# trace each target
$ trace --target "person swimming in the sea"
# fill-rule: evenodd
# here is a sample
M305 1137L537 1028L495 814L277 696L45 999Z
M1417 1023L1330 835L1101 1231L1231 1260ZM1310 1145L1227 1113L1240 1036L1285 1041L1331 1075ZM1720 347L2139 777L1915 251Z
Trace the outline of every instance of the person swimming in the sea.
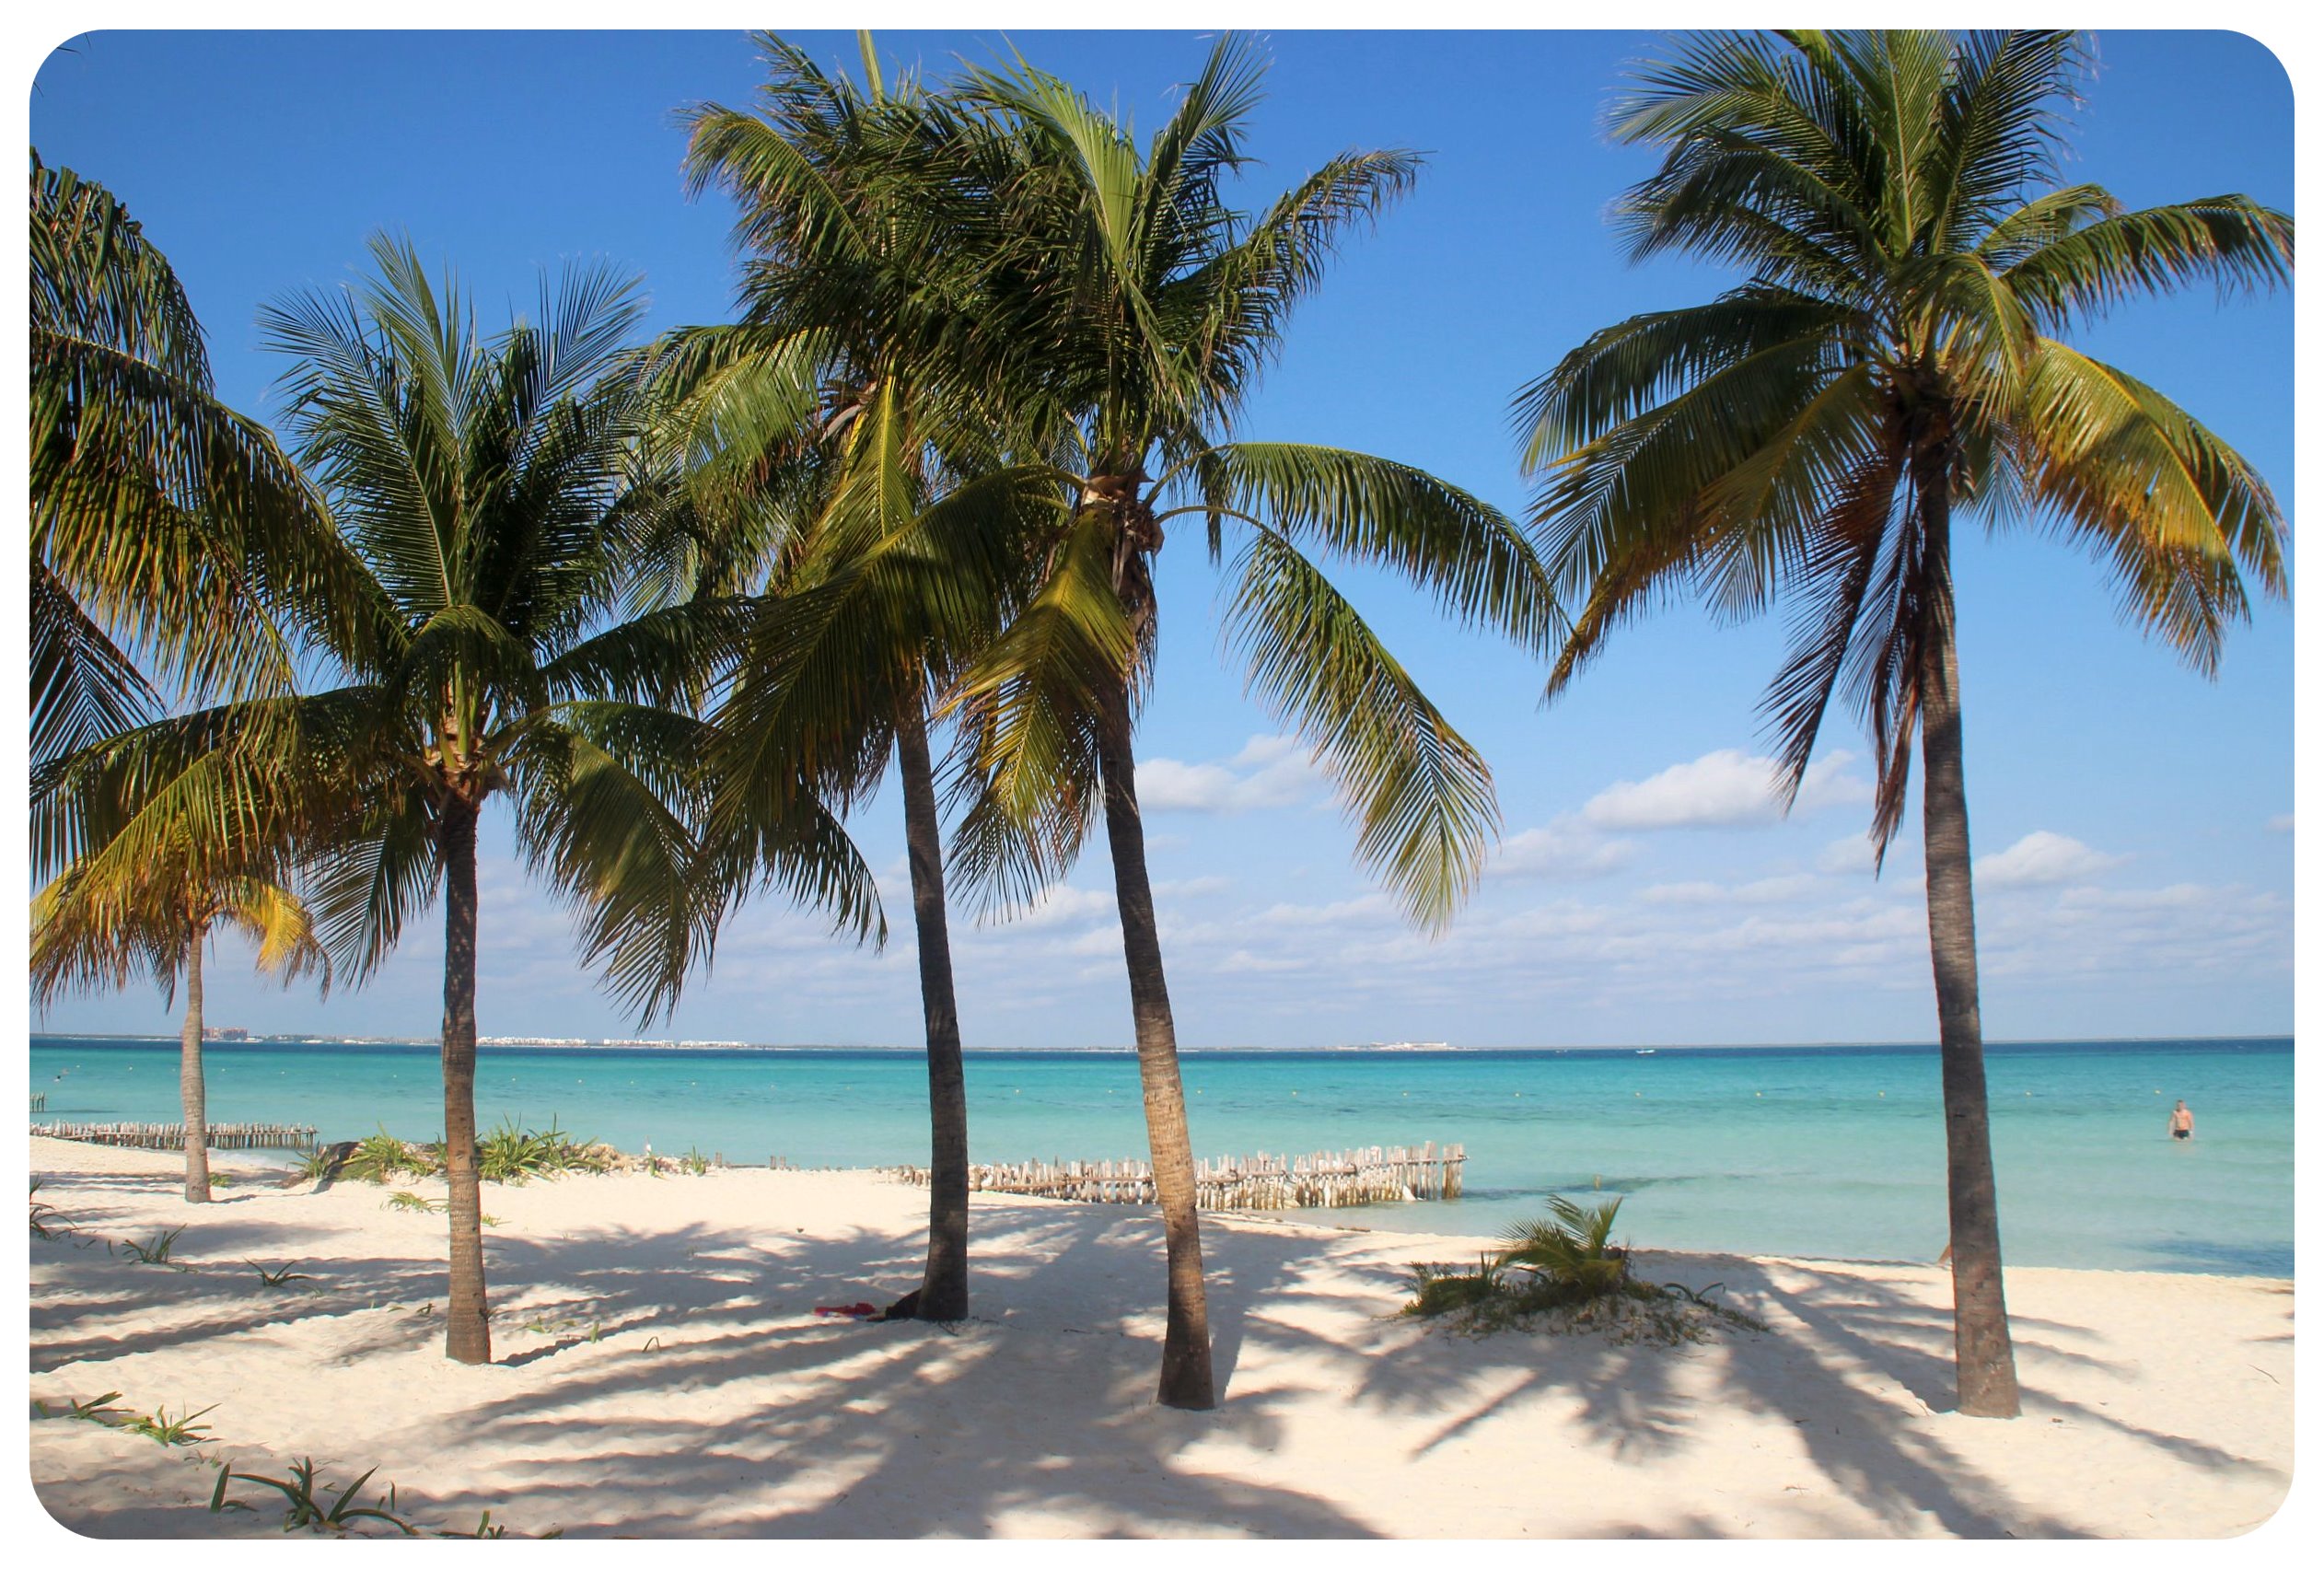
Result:
M2176 1102L2168 1122L2168 1132L2174 1141L2183 1141L2190 1139L2194 1122L2193 1115L2182 1098Z

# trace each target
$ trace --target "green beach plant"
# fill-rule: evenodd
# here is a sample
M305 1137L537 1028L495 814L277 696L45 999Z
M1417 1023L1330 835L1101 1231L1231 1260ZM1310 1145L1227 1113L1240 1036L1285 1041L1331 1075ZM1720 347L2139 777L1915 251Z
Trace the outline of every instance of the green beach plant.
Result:
M386 1209L431 1215L444 1213L448 1203L448 1200L433 1198L410 1191L401 1191L389 1195L383 1205Z
M72 1228L62 1220L61 1212L54 1206L37 1198L43 1182L42 1177L35 1176L29 1179L29 1236L42 1239L50 1239Z
M123 1239L120 1248L134 1261L141 1264L159 1265L183 1271L189 1267L173 1261L171 1255L177 1241L186 1228L182 1224L165 1232L157 1233L150 1241L142 1244Z
M512 1120L505 1119L502 1124L478 1142L479 1175L485 1180L519 1186L534 1177L553 1177L569 1171L602 1169L602 1158L594 1142L573 1139L552 1123L548 1130L537 1132L522 1129Z
M2244 458L2163 392L2066 344L2062 334L2123 302L2205 284L2225 295L2290 283L2294 220L2237 193L2132 210L2097 184L2063 181L2068 120L2090 56L2070 31L1683 34L1665 57L1640 64L1609 116L1614 139L1659 150L1662 166L1619 198L1613 218L1635 260L1690 253L1745 279L1708 304L1643 314L1593 334L1516 398L1528 470L1541 478L1532 514L1559 587L1583 603L1548 684L1556 696L1621 624L1677 592L1697 592L1731 618L1789 603L1795 641L1762 704L1777 744L1781 798L1794 800L1836 694L1865 720L1875 753L1875 866L1903 821L1915 734L1922 754L1925 898L1941 1049L1958 1406L1968 1415L2014 1418L2020 1405L2005 1304L1982 1047L1953 571L1956 523L2039 529L2090 552L2116 582L2125 613L2202 674L2216 673L2226 624L2249 614L2245 573L2270 597L2286 594L2284 516L2265 481Z
M253 1260L244 1260L257 1273L264 1289L279 1289L295 1281L309 1281L314 1277L296 1271L295 1264L286 1263L272 1271Z
M215 1441L203 1435L209 1432L209 1424L197 1423L195 1419L215 1409L215 1405L171 1418L164 1408L158 1408L153 1414L137 1416L134 1420L119 1424L124 1430L151 1437L167 1447L192 1446Z
M273 1489L284 1496L289 1505L283 1529L287 1533L303 1528L316 1531L343 1532L357 1519L378 1519L395 1527L408 1536L418 1536L418 1529L392 1513L394 1495L392 1487L378 1495L379 1506L359 1506L360 1491L378 1468L375 1466L338 1491L336 1500L326 1506L324 1497L331 1490L318 1487L318 1470L311 1457L294 1462L289 1481L222 1468L208 1507L213 1514L241 1505L226 1498L228 1483L238 1480Z
M35 1413L41 1418L63 1418L93 1422L107 1425L116 1425L133 1419L135 1414L110 1403L121 1399L121 1390L104 1392L85 1401L69 1398L64 1409L52 1408L39 1400L32 1401Z
M1555 1299L1585 1300L1621 1291L1630 1282L1629 1249L1611 1244L1611 1234L1622 1200L1619 1196L1586 1208L1563 1195L1551 1195L1547 1201L1550 1218L1516 1224L1505 1235L1507 1244L1498 1259L1504 1267L1529 1272L1537 1284L1531 1289Z
M1412 1296L1399 1312L1405 1317L1447 1320L1461 1332L1479 1334L1522 1328L1563 1332L1604 1331L1619 1341L1641 1340L1666 1344L1705 1340L1716 1326L1762 1331L1767 1327L1754 1317L1709 1300L1716 1284L1698 1291L1677 1283L1651 1284L1633 1276L1630 1249L1612 1243L1613 1226L1622 1201L1619 1197L1587 1207L1562 1195L1551 1195L1548 1218L1517 1224L1505 1233L1506 1245L1471 1269L1429 1263L1412 1265Z

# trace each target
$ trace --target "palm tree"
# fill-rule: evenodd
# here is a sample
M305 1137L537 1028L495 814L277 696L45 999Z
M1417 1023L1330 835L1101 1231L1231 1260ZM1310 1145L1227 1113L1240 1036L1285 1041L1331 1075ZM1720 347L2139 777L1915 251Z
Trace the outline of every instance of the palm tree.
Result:
M702 609L626 615L675 487L649 436L654 407L628 339L641 309L633 283L601 269L571 269L554 290L543 282L539 318L482 337L455 284L432 285L411 246L378 236L369 247L376 273L339 296L311 292L267 308L261 319L271 346L290 355L288 423L301 463L321 486L365 573L328 645L347 684L299 702L313 774L349 803L316 880L315 909L327 945L357 975L370 971L442 886L446 913L443 1063L451 1255L447 1355L466 1363L489 1361L475 1133L477 834L488 801L508 796L523 854L575 912L585 962L604 967L610 989L648 1018L669 1006L690 965L707 957L730 877L710 878L690 820L700 812L706 727L687 712L705 622ZM867 872L832 819L801 807L749 848L761 874L866 924L877 912Z
M291 691L296 649L289 633L346 588L349 563L319 501L263 427L221 404L214 393L200 327L169 262L110 192L70 170L44 167L35 153L30 169L30 630L32 745L35 761L49 761L156 717L165 705L148 669L183 694L258 696Z
M898 1307L921 1319L957 1321L969 1312L967 1104L948 926L941 814L929 735L931 698L1005 617L1011 582L1026 577L1031 554L1010 538L1050 483L1046 470L1012 469L993 447L989 427L947 403L945 365L974 321L971 230L981 212L973 169L996 157L994 142L904 77L890 91L865 36L868 94L822 73L796 47L761 34L769 73L757 115L709 104L690 111L689 177L696 192L715 180L738 200L736 247L747 259L739 326L681 331L665 345L661 371L682 394L680 423L714 504L697 509L726 525L698 553L708 588L768 595L735 655L734 680L715 720L726 738L727 808L810 788L851 806L873 795L893 758L901 776L924 1025L931 1118L930 1219L922 1283Z
M291 847L285 822L268 797L269 776L250 748L202 748L196 723L164 721L71 754L40 772L35 780L36 865L62 851L71 858L32 901L31 978L35 1001L43 1007L64 992L122 988L141 973L151 974L168 999L182 973L188 1001L180 1041L187 1203L210 1201L203 1061L203 947L214 926L224 922L253 942L259 970L285 982L315 972L328 994L331 971L308 911L283 877Z
M1837 690L1866 716L1878 764L1873 841L1882 855L1902 819L1915 727L1922 740L1927 903L1942 1054L1959 1408L1971 1415L2015 1416L2019 1401L2004 1296L1981 1050L1951 560L1954 516L2052 529L2112 566L2130 612L2198 669L2215 672L2225 622L2248 614L2239 568L2283 595L2283 516L2266 483L2236 451L2157 390L2070 347L2055 334L2125 298L2210 280L2225 292L2289 279L2293 222L2239 194L2130 212L2098 185L2054 183L2080 48L2069 32L1797 34L1691 37L1641 70L1610 120L1616 138L1664 148L1663 167L1628 191L1614 212L1633 260L1679 250L1745 271L1747 279L1707 305L1641 315L1596 333L1518 397L1547 559L1582 607L1549 683L1554 695L1618 623L1668 589L1697 589L1732 615L1791 599L1796 640L1764 704L1780 746L1788 804Z
M1497 819L1488 769L1300 547L1395 568L1428 589L1449 612L1547 651L1563 627L1544 574L1521 532L1492 507L1414 468L1340 448L1224 440L1298 299L1318 284L1335 240L1412 183L1419 160L1408 152L1355 153L1332 159L1253 217L1229 206L1221 186L1237 169L1265 65L1247 39L1223 37L1174 113L1145 146L1063 83L1028 65L970 74L963 96L1013 128L1025 167L995 189L1001 250L983 271L1004 358L992 374L1015 390L1017 416L1052 463L1059 521L1045 544L1040 588L964 677L961 700L995 812L1034 837L1034 872L1050 876L1075 854L1094 804L1102 802L1122 930L1153 1164L1167 1238L1168 1304L1159 1400L1196 1410L1214 1403L1191 1149L1134 782L1133 726L1150 679L1158 613L1152 564L1171 518L1202 517L1214 562L1237 533L1226 630L1249 659L1249 685L1315 748L1358 827L1357 857L1384 875L1414 919L1441 928L1472 885ZM971 836L964 854L975 865L986 841Z

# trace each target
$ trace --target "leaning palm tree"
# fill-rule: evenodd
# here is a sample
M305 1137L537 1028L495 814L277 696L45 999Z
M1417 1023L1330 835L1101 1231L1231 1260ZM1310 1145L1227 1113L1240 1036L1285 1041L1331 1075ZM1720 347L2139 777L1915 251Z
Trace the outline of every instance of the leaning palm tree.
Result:
M995 188L1000 250L985 267L997 381L1015 389L1017 418L1053 470L1056 523L1042 544L1039 589L965 675L959 703L986 779L987 819L1011 823L1039 848L1018 866L1036 883L1070 861L1094 812L1103 809L1120 909L1151 1150L1168 1249L1168 1304L1159 1400L1197 1410L1215 1403L1191 1150L1134 781L1133 727L1151 677L1159 610L1152 565L1171 518L1202 518L1214 562L1235 537L1226 630L1248 657L1249 686L1313 746L1358 827L1357 858L1382 873L1415 920L1440 928L1471 888L1497 817L1487 767L1302 548L1399 570L1454 614L1546 652L1563 628L1546 577L1521 532L1493 508L1415 468L1341 448L1228 441L1239 405L1275 351L1292 307L1319 283L1335 240L1411 184L1419 160L1400 151L1335 157L1254 216L1233 209L1221 187L1237 169L1265 65L1247 39L1223 37L1173 114L1145 146L1063 83L1028 65L970 74L962 95L1012 129L1024 167ZM955 856L984 874L1002 838L973 831Z
M33 901L30 969L34 1000L43 1007L64 993L122 988L148 974L170 999L182 975L188 1000L180 1040L186 1202L205 1203L210 1197L203 1041L203 947L219 924L241 932L255 947L257 969L285 982L316 973L328 995L331 971L305 904L285 883L292 854L291 825L270 793L272 774L250 748L204 748L193 725L167 720L90 745L40 770L35 779L36 866L60 854L70 857Z
M1549 684L1557 693L1619 623L1668 591L1691 588L1735 616L1789 599L1795 640L1765 700L1791 798L1836 692L1867 718L1878 772L1872 839L1882 855L1902 819L1915 730L1921 739L1926 894L1942 1056L1959 1408L1971 1415L2014 1416L2019 1402L2005 1308L1981 1048L1951 558L1955 517L2050 529L2112 567L2127 612L2205 673L2215 671L2225 622L2248 614L2241 571L2283 594L2283 516L2267 485L2242 457L2155 388L2073 349L2055 334L2125 298L2208 281L2228 292L2290 277L2293 222L2239 194L2130 212L2098 185L2054 183L2079 48L2068 32L1800 34L1692 37L1639 72L1610 120L1616 138L1665 148L1663 166L1621 198L1614 218L1634 259L1679 250L1744 271L1748 278L1710 304L1638 316L1595 334L1518 397L1546 557L1582 608Z
M991 214L974 173L1006 155L977 121L954 114L908 75L889 87L866 36L867 92L821 72L794 45L761 35L769 73L756 114L708 104L690 112L689 175L696 192L715 181L738 201L735 244L747 262L738 325L680 331L664 345L659 372L681 395L676 415L703 494L691 517L722 524L694 554L703 587L764 595L734 654L733 680L715 718L726 738L722 813L796 787L853 807L875 793L893 759L901 786L924 1016L931 1117L930 1215L922 1282L891 1312L947 1322L969 1312L969 1170L965 1081L952 967L937 773L930 745L930 707L963 661L995 633L1031 565L1022 531L1046 517L1047 471L1005 463L986 424L947 398L947 366L974 325L976 222Z
M689 966L706 956L725 901L742 876L709 877L691 821L700 811L706 727L685 709L694 686L704 611L625 614L674 487L650 437L653 402L627 342L641 309L634 285L601 269L569 271L559 288L543 285L539 318L483 337L454 284L432 285L411 246L378 237L370 247L376 273L342 293L296 296L261 314L270 345L289 355L287 423L302 464L321 486L366 574L328 645L346 684L299 701L303 771L342 806L312 898L325 942L355 975L373 970L440 887L445 896L444 1084L451 1264L446 1354L459 1362L489 1361L475 1133L478 825L494 796L510 798L520 851L575 913L585 962L603 966L610 989L648 1018L671 1005ZM836 823L807 801L746 849L764 876L866 925L877 914L868 873Z
M214 391L200 327L170 263L111 192L69 169L44 167L35 153L30 169L30 625L32 755L46 761L156 717L166 704L148 675L180 695L259 696L290 691L296 653L292 633L346 587L349 564L320 502L263 427L220 403Z

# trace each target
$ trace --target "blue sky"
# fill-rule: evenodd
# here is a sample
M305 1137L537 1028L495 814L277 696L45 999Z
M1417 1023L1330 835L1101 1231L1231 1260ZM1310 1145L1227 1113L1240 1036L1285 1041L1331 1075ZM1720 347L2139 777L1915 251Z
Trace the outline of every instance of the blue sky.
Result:
M1190 538L1164 551L1159 689L1141 731L1141 784L1180 1041L1202 1047L1439 1039L1473 1046L1934 1039L1917 833L1900 839L1877 882L1865 849L1870 768L1852 725L1834 720L1797 809L1785 820L1768 803L1757 700L1781 658L1781 616L1736 628L1679 605L1634 625L1554 709L1538 704L1541 670L1491 640L1457 632L1386 578L1340 579L1495 771L1505 835L1477 899L1442 939L1414 934L1350 862L1351 835L1321 784L1220 657L1214 573ZM43 65L30 104L34 145L122 194L186 280L228 400L264 417L279 366L257 350L255 310L283 291L343 280L374 227L408 230L427 257L457 266L489 314L529 300L539 270L600 255L646 276L654 328L723 318L733 285L723 200L685 201L673 110L700 99L745 102L759 74L749 41L726 32L589 34L99 33ZM2221 680L2206 682L2128 627L2087 559L2043 537L2016 532L1962 541L1960 637L1987 1034L1993 1039L2289 1031L2292 1018L2292 617L2273 604L2231 635ZM1649 160L1603 141L1597 115L1644 34L1279 34L1247 206L1347 147L1412 146L1429 157L1418 191L1348 249L1248 413L1244 435L1337 443L1415 462L1514 511L1527 500L1505 413L1511 394L1598 326L1717 291L1719 273L1679 260L1626 267L1602 221L1606 204ZM2292 206L2291 88L2272 56L2238 34L2104 32L2069 171L2136 204L2236 191ZM889 905L891 942L877 955L826 940L819 922L763 901L743 910L662 1037L912 1044L920 1029L898 802L890 791L854 823ZM970 1046L1123 1044L1131 1025L1102 848L1033 916L954 931L963 1028ZM2122 308L2082 343L2173 394L2254 460L2292 510L2292 303L2288 295L2219 304L2207 291ZM575 965L565 917L524 879L503 816L486 836L479 1015L484 1033L626 1037L635 1029ZM256 1029L432 1036L440 1011L440 942L433 916L369 988L326 1001L259 984L230 944L210 973L210 1017ZM1013 34L1027 56L1151 129L1205 51L1195 34ZM52 1030L165 1031L171 1016L145 991L64 1002L45 1017ZM936 75L1004 50L1001 34L889 32L881 51ZM795 33L821 61L854 68L852 34Z

